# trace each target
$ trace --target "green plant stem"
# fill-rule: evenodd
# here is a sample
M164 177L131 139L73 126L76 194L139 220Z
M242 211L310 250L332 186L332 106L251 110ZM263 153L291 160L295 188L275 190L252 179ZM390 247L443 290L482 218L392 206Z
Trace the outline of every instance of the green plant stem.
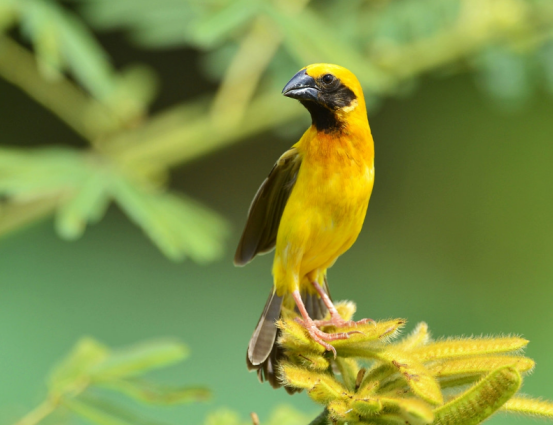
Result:
M242 40L238 51L227 70L212 103L210 114L215 122L221 122L220 117L224 117L226 127L236 126L244 116L247 107L253 96L262 75L269 64L281 42L282 37L269 19L264 16L259 16L254 22L251 31Z
M103 135L113 122L106 108L88 96L76 86L63 77L48 82L40 72L33 54L8 37L0 36L0 75L9 82L23 90L32 98L55 114L81 136L89 141L93 142ZM95 111L95 120L86 120L87 116L93 107Z
M47 399L34 409L19 420L16 424L21 425L35 425L39 423L50 414L57 408L58 404L57 402L51 399Z
M0 236L4 235L25 225L33 222L53 212L59 203L61 194L55 195L25 202L19 201L11 201L0 204Z
M228 67L212 103L210 114L215 121L219 121L220 117L225 117L228 126L236 126L244 116L247 108L254 95L262 76L282 42L284 37L278 27L265 15L256 17L249 33L242 39L237 53ZM283 12L289 15L296 15L304 9L310 0L296 0L286 2L287 9Z
M171 167L188 161L216 150L279 124L288 122L302 115L303 111L301 106L284 102L277 109L274 105L282 99L272 92L259 97L251 103L245 115L249 118L237 126L227 129L225 125L220 126L207 114L200 115L194 122L187 122L160 132L142 141L139 134L146 129L137 129L136 133L126 133L113 143L106 143L106 147L117 146L117 150L109 153L126 163L157 163L162 167Z
M55 392L57 393L51 392L43 402L34 409L19 420L16 424L23 425L34 425L39 423L65 402L64 397L69 396L69 400L79 395L86 390L90 383L90 381L86 380L84 381L76 382L69 386L61 393Z

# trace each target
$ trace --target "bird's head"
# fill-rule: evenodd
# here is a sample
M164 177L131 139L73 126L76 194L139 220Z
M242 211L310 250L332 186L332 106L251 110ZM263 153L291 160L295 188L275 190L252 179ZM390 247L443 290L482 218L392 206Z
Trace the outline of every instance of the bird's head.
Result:
M328 133L343 130L351 117L355 117L367 120L365 104L362 89L356 77L347 69L337 65L329 64L314 64L306 67L296 73L283 89L283 95L300 101L308 110L312 117L313 124L318 130Z

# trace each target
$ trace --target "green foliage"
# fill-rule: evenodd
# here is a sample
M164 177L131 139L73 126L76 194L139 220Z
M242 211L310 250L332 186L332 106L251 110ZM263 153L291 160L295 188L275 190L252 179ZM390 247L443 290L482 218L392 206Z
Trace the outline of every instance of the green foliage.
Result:
M474 70L480 85L504 106L520 102L536 88L551 87L552 2L545 0L476 1L468 0L406 0L391 2L354 1L344 2L225 0L198 1L148 0L74 0L78 11L98 29L124 28L138 44L156 49L171 46L188 46L204 51L202 61L206 74L220 82L216 92L200 100L191 100L149 118L148 108L156 94L156 77L148 67L136 64L122 71L117 70L80 16L53 0L0 0L0 74L54 113L91 144L90 151L60 153L56 161L48 150L18 152L18 159L33 158L32 167L11 168L7 176L0 174L0 184L6 197L0 206L0 232L10 231L56 211L56 227L62 238L79 238L87 224L101 218L109 202L114 200L169 258L180 260L187 256L198 261L212 260L220 254L226 228L221 219L188 198L169 193L166 180L167 169L269 129L291 129L303 112L292 102L280 103L279 90L296 70L312 62L340 63L353 71L363 84L369 108L376 105L380 98L408 93L421 75L435 71ZM8 36L6 32L16 26L33 48L32 53ZM64 163L58 174L51 169L59 160ZM22 184L14 187L14 178Z
M279 341L289 359L280 366L283 383L294 388L305 389L312 400L326 406L324 413L316 419L315 424L431 424L480 424L500 409L539 416L552 416L552 404L515 396L522 383L522 375L534 367L534 361L517 354L529 343L520 337L459 338L431 341L425 323L419 324L411 335L398 342L391 342L406 321L392 320L344 328L344 331L359 330L348 339L333 342L337 353L336 359L321 346L311 341L306 331L293 318L297 315L291 311L277 325L283 331ZM336 305L344 319L350 320L353 313L353 303L343 303ZM360 362L368 366L361 367Z
M231 0L74 0L74 9L54 0L0 0L0 76L19 88L58 117L90 144L86 149L0 149L0 236L47 215L54 215L57 234L70 241L80 237L88 225L101 220L112 201L120 207L170 259L180 260L187 257L201 263L221 256L227 226L219 216L188 197L169 190L169 169L267 130L290 131L304 112L291 102L280 102L280 89L295 71L311 62L337 62L355 71L364 87L369 108L375 108L381 98L410 93L421 76L472 70L478 83L498 104L516 106L535 90L552 89L552 2L545 0L400 0L392 2L361 1ZM394 320L363 327L364 334L336 344L339 358L332 360L307 338L298 324L284 320L282 344L288 349L290 362L283 367L291 384L308 389L310 396L327 407L320 419L357 422L360 416L390 423L480 422L497 409L529 415L552 416L552 404L514 395L520 385L522 373L532 370L533 360L514 354L527 343L520 338L464 339L430 342L426 324L420 324L411 336L397 343L388 344L405 322ZM203 388L164 385L143 379L144 373L185 359L188 350L176 341L154 342L116 352L91 339L83 339L49 377L47 399L20 422L36 424L52 414L67 412L97 424L151 423L107 399L103 391L159 406L206 399L210 394ZM148 110L157 93L157 76L143 63L117 70L85 21L98 30L124 29L137 44L153 49L186 46L202 51L201 65L206 75L220 84L215 92L151 115ZM307 419L290 408L279 407L268 424L304 423ZM208 417L209 424L250 423L234 413L220 412ZM373 363L360 369L357 359ZM18 144L18 140L1 140L2 144ZM456 395L444 405L446 395Z
M19 150L1 149L0 154L0 195L6 197L0 208L0 233L6 233L46 214L55 212L57 232L60 236L69 240L81 237L87 224L96 222L101 219L111 201L115 201L167 256L175 260L189 257L199 262L211 261L221 254L227 226L219 216L187 197L169 192L164 183L166 171L152 166L146 160L130 166L114 157L104 154L101 141L109 134L134 127L141 121L155 92L155 80L151 72L142 65L121 73L113 69L106 54L82 21L55 2L44 0L32 0L25 2L2 0L0 6L2 29L19 22L23 34L35 47L37 64L28 52L8 38L0 37L0 67L8 80L18 85L57 114L92 144L92 151L79 152L67 149ZM83 92L63 76L66 70L92 95Z
M65 411L78 416L86 421L98 424L159 424L134 413L98 394L98 389L106 389L127 395L136 400L150 404L163 405L181 404L205 400L210 397L210 392L203 387L175 386L164 385L142 378L144 374L182 361L188 357L188 348L180 342L168 339L148 342L114 351L94 339L86 337L80 340L69 354L51 371L48 383L48 394L46 400L34 410L20 420L18 424L37 424L50 415Z
M47 0L34 0L22 1L3 0L4 7L10 12L10 16L14 17L19 21L23 35L32 43L35 49L38 65L43 76L48 80L60 79L63 72L67 70L96 98L106 103L122 119L130 119L143 112L155 93L154 87L155 79L152 73L143 67L140 72L134 69L121 74L114 70L106 53L83 22L76 16L54 2Z
M14 205L24 205L34 200L55 199L56 229L61 237L71 240L81 236L87 224L99 221L113 199L168 257L179 261L186 255L199 262L210 261L222 252L221 236L226 234L225 223L216 215L187 197L175 194L154 185L144 169L126 169L94 153L85 153L61 148L59 149L23 150L0 149L0 194L9 197ZM4 231L11 230L5 226Z
M274 80L286 82L292 70L316 62L330 62L346 64L359 76L365 87L381 91L380 85L395 85L393 74L406 72L406 69L391 69L388 62L404 49L413 50L413 62L404 66L417 67L429 60L447 63L456 59L452 55L478 58L489 50L480 43L480 38L485 37L493 50L498 42L516 43L532 34L547 38L551 27L551 2L544 1L529 2L514 0L504 2L455 0L407 0L385 3L364 1L340 2L333 1L308 4L304 1L240 1L224 0L201 2L184 1L176 3L170 0L119 1L117 6L106 0L74 0L82 5L83 14L99 29L126 28L136 43L151 48L184 45L210 51L210 55L228 58L223 61L206 61L210 75L224 77L233 57L223 53L230 46L239 46L253 28L255 18L268 18L267 23L282 40L276 54L280 58L267 65ZM532 82L537 73L531 70L525 77L525 82L501 78L490 82L492 94L501 86L501 96ZM520 68L518 64L502 62L508 69L497 66L494 70L485 63L471 62L473 68L502 77ZM517 48L497 48L503 58L518 56L525 52ZM429 46L439 47L440 51L428 51ZM532 29L526 25L532 22L536 27ZM417 59L416 51L425 56Z

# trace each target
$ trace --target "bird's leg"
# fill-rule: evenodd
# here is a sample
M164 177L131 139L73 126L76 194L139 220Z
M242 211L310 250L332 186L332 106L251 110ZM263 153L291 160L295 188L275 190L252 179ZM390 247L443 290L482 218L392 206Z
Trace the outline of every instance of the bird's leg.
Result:
M320 330L313 319L311 319L304 305L299 291L295 290L292 294L302 317L302 319L296 317L296 321L304 327L305 327L312 339L323 346L327 350L333 352L335 359L337 355L335 348L327 342L337 340L344 340L349 338L350 334L357 333L357 331L353 331L340 333L326 333Z
M331 300L328 295L323 289L316 281L312 281L312 284L322 299L325 305L329 311L331 316L331 320L318 320L314 321L317 327L329 326L342 327L351 327L370 322L376 323L371 319L364 319L357 321L347 321L342 318Z

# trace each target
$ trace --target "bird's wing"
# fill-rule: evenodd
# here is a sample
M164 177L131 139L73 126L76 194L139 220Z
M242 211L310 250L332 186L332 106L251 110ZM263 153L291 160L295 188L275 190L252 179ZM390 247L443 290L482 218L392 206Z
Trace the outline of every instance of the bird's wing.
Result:
M234 260L235 265L242 266L249 262L258 254L262 254L272 250L275 246L277 233L280 222L285 206L295 184L301 163L301 157L297 149L293 147L281 156L266 179L258 190L250 207L246 225L237 249Z

